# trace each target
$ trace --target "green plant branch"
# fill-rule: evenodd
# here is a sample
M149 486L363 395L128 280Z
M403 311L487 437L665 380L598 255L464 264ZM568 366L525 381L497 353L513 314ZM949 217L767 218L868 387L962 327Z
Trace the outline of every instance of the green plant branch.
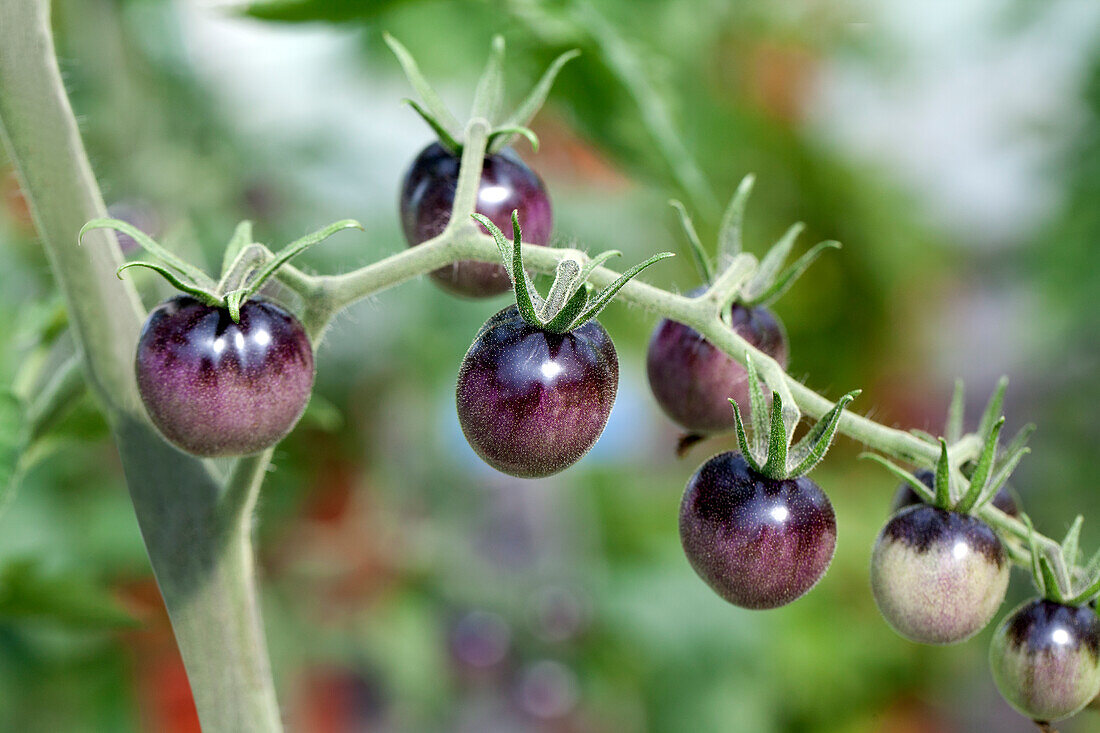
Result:
M134 377L132 361L145 312L132 285L114 277L122 258L114 233L107 230L91 230L79 245L78 233L85 222L107 216L104 203L90 167L64 87L54 51L47 0L4 0L0 5L0 136L16 169L59 288L64 296L72 334L82 363L85 382L103 407L117 444L138 523L184 662L204 731L279 732L281 725L255 593L249 522L218 522L217 513L224 490L206 464L169 446L144 417ZM57 388L68 387L68 375L61 375Z
M476 182L480 179L486 127L475 122L467 128L468 138L459 174L459 192L448 228L435 238L346 274L310 276L299 271L278 273L277 277L311 302L312 309L305 321L312 334L320 334L339 311L362 299L459 260L500 262L500 251L492 238L457 222L468 221L475 202ZM756 259L747 254L734 260L701 297L691 298L658 288L634 278L620 290L619 300L690 326L719 348L744 365L750 358L766 383L801 413L818 420L837 404L789 376L778 362L749 344L723 321L721 314L751 275ZM840 416L838 432L876 451L925 467L934 466L940 454L939 446L906 431L888 427L847 409ZM571 259L583 266L592 259L581 250L523 245L524 266L543 273L554 273L561 261ZM987 503L977 514L1006 537L1026 542L1029 530L1020 522ZM957 473L961 465L977 457L983 443L979 435L967 433L949 448L952 473ZM596 267L589 278L593 286L603 289L621 275L605 267ZM1036 541L1046 550L1053 551L1059 543L1036 533ZM1013 560L1027 566L1026 556L1007 543Z

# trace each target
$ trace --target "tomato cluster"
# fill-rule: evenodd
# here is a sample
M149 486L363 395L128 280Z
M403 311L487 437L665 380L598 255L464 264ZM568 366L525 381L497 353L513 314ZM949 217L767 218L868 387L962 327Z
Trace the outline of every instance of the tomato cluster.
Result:
M828 496L806 475L823 457L855 392L840 399L792 445L800 420L784 380L790 350L782 323L768 307L829 243L819 244L783 273L778 272L798 232L793 228L761 261L746 282L726 293L681 206L681 214L706 284L689 296L714 307L713 329L700 326L721 348L687 324L664 318L652 334L646 362L649 385L659 407L690 436L735 432L740 450L713 455L690 477L682 496L678 523L682 546L691 567L722 599L745 609L768 609L786 605L810 591L823 577L834 555L838 524ZM907 640L939 645L965 641L987 626L1005 599L1012 559L1029 552L1041 597L1016 608L996 631L989 656L994 680L1009 704L1039 722L1072 716L1100 693L1100 621L1090 604L1100 589L1071 576L1077 555L1075 528L1054 560L1033 541L1027 549L1002 538L983 518L996 511L1026 522L1005 482L1025 449L998 450L1000 398L994 399L980 428L981 454L960 466L952 462L944 438L936 469L911 474L879 458L902 479L891 515L874 543L870 572L871 591L885 621ZM521 220L529 244L548 245L553 227L550 199L540 178L507 145L490 146L482 161L473 217L500 249L502 264L462 260L430 274L436 283L453 294L479 299L514 289L515 301L486 320L460 363L456 386L456 414L471 448L491 467L518 478L555 475L583 458L602 434L616 398L620 365L613 341L595 317L630 279L664 255L655 256L629 270L597 294L587 281L611 252L583 261L562 257L549 296L539 295L523 266ZM139 262L157 270L185 292L154 308L141 332L135 362L137 385L149 416L167 440L191 454L210 457L252 454L270 448L289 433L306 407L314 379L313 346L303 324L286 308L255 295L264 281L294 254L351 222L342 222L287 247L269 264L248 230L238 230L220 283L178 260L125 222L99 219L87 226L112 226L162 258L168 267ZM450 228L461 169L462 143L447 131L440 112L416 108L441 136L416 157L404 179L399 198L400 218L409 247L422 245ZM740 254L740 218L752 179L746 179L730 206L719 240L727 274ZM770 407L752 358L769 361ZM493 140L531 132L511 126L491 128ZM734 360L729 343L743 344L744 359ZM751 440L741 414L751 414ZM500 230L512 225L511 245Z

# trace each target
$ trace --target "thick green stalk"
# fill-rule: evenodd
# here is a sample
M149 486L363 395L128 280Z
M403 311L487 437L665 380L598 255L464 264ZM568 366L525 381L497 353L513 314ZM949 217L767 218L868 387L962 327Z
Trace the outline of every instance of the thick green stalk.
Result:
M59 287L66 301L73 336L83 360L86 380L107 413L119 450L141 532L185 663L202 724L207 731L279 731L281 726L255 595L248 517L239 515L234 522L218 518L223 489L205 464L168 446L148 422L141 407L133 375L133 355L144 312L133 286L116 278L115 271L122 259L113 233L103 230L90 231L80 246L76 236L84 222L107 214L87 159L55 59L47 0L4 0L0 5L0 132L18 173ZM243 510L250 508L257 483L245 479L257 472L239 471L237 480L246 486ZM266 463L266 456L247 460Z

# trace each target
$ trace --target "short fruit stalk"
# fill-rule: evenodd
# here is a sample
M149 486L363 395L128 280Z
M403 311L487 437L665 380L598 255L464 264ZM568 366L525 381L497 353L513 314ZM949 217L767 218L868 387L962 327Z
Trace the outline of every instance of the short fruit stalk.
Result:
M494 39L492 53L475 98L471 118L484 118L489 122L488 151L484 159L475 199L475 210L501 228L509 227L511 211L518 211L524 224L527 244L545 245L549 243L553 224L550 200L543 182L508 145L518 135L526 136L537 151L538 140L527 126L542 104L559 70L576 52L565 53L553 63L525 101L509 115L500 114L504 41L499 36ZM400 220L408 246L416 246L441 234L448 226L455 204L463 142L460 126L421 74L410 53L398 41L387 35L386 40L402 64L411 83L420 93L422 103L408 102L437 134L438 140L421 151L406 173L399 197ZM506 292L510 287L508 272L498 264L464 260L433 271L431 275L436 284L455 294L475 298L492 296Z
M824 575L834 555L837 525L831 503L817 484L804 475L822 459L836 431L841 412L857 393L849 393L817 423L797 446L789 447L793 428L784 425L782 396L774 391L770 418L764 405L764 394L750 359L748 369L755 438L759 448L768 434L766 453L760 457L750 448L736 401L732 400L741 453L726 452L713 457L701 466L689 480L681 502L679 524L682 547L695 572L720 596L734 605L749 609L768 609L786 605L808 592Z
M546 300L536 292L523 268L519 212L512 212L513 242L509 247L500 230L486 216L473 216L494 235L515 290L516 303L493 316L483 325L461 363L456 389L458 419L469 443L483 460L498 470L524 479L548 476L567 468L587 453L603 431L615 399L618 381L618 359L611 339L595 318L622 286L644 268L671 253L659 254L631 269L597 296L590 296L586 280L591 270L616 252L608 252L590 261L584 269L574 260L563 261Z
M705 435L734 430L733 414L726 405L727 398L735 399L743 411L749 411L749 391L746 370L741 364L712 344L689 325L663 318L655 329L647 351L647 374L651 390L659 405L668 417L692 434ZM780 270L802 228L800 224L790 228L763 260L752 277L721 310L723 320L729 328L755 348L774 359L785 369L788 363L789 345L782 323L769 308L824 249L838 245L831 242L819 244L786 270ZM753 176L746 176L731 201L721 227L717 257L713 259L704 248L682 204L673 202L679 213L696 264L705 286L692 292L692 296L702 295L715 281L716 265L727 268L742 251L741 233L744 211L753 182Z

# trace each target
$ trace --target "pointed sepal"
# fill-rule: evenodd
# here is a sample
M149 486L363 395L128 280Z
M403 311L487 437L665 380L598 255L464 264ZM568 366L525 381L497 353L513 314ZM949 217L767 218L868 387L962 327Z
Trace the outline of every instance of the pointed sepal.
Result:
M691 253L698 272L704 284L708 286L713 283L715 272L709 256L702 244L698 234L684 204L678 200L673 199L668 202L677 211L681 225L686 235Z
M457 140L461 134L462 127L423 75L416 61L407 48L388 33L384 33L383 38L400 63L410 84L421 98L425 110L442 130L446 131L451 140Z
M747 356L745 362L752 413L754 448L750 446L738 403L730 398L735 414L735 428L742 453L756 472L773 479L787 479L805 475L822 460L838 430L840 418L845 407L859 394L858 390L846 394L809 430L804 438L792 448L793 426L789 424L790 411L786 411L780 390L773 390L771 409L767 409L762 386L751 356Z
M78 235L78 244L82 241L84 234L91 229L108 228L129 235L144 249L175 270L200 288L213 290L216 285L210 276L197 267L187 262L154 240L147 234L128 222L122 220L107 218L99 218L91 220L84 224Z
M498 129L502 131L526 129L544 103L557 76L566 63L580 55L580 51L575 49L561 54L551 64L526 97L502 123ZM489 151L495 153L511 144L515 134L504 134L490 140Z
M955 511L962 513L969 513L978 507L978 502L986 487L992 473L999 435L1005 422L1005 418L1001 417L997 422L993 423L985 437L983 448L976 465L970 476L968 489L956 506Z
M935 506L942 509L947 509L951 508L952 498L949 455L946 440L939 438L941 450L935 469L934 478Z
M798 444L791 451L793 465L790 470L792 474L803 475L812 470L824 457L838 430L843 411L862 391L854 389L845 395L821 418Z
M476 88L470 116L472 118L480 117L493 122L497 121L503 101L504 87L504 65L505 43L503 36L495 35L492 40L489 59Z
M965 408L965 386L962 379L956 379L955 385L948 409L944 432L945 439L951 444L958 442L963 434L963 424Z
M934 505L936 499L934 491L912 473L898 466L881 455L869 452L861 453L858 458L872 460L881 465L889 471L896 477L908 485L928 504Z
M244 298L246 299L258 291L266 281L281 267L289 261L310 247L328 238L339 231L351 228L364 229L358 221L350 219L346 219L332 223L289 244L277 252L272 260L266 264L244 285L245 291Z
M755 175L750 173L743 178L725 211L719 229L717 262L719 269L724 269L743 249L743 224L747 202L751 194L755 181Z
M221 305L221 300L211 291L200 287L188 279L182 278L170 269L156 263L145 261L130 261L119 266L116 271L116 275L121 281L123 272L135 267L149 269L159 274L175 288L194 297L207 305Z

